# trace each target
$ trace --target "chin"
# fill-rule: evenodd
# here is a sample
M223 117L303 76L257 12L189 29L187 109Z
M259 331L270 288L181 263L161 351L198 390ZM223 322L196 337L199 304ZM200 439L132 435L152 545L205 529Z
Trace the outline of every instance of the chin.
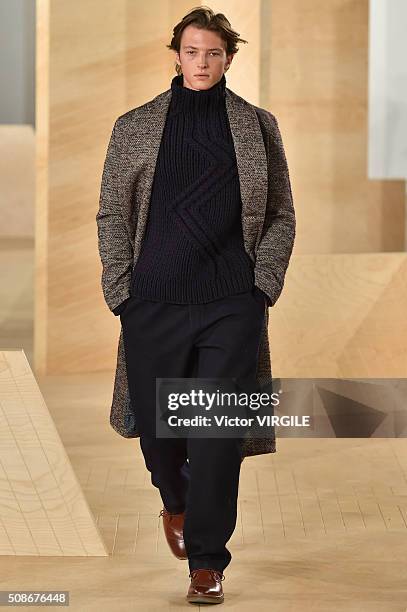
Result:
M209 87L215 83L216 81L217 80L212 77L208 77L204 79L201 79L197 77L192 77L194 83L200 86L202 86L202 88L206 88Z

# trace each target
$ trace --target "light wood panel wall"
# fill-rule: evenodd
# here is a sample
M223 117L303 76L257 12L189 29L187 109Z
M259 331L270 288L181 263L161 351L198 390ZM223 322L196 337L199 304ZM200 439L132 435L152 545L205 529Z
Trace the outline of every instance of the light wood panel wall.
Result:
M273 375L278 377L329 378L394 378L407 376L407 325L405 314L407 303L407 253L402 253L303 255L296 257L286 281L285 292L275 308L271 309L269 329Z
M114 368L120 322L108 311L102 296L95 216L98 206L101 173L108 140L115 117L167 89L174 74L173 55L165 46L170 41L174 24L192 7L190 3L159 0L151 4L120 0L75 0L68 4L62 0L37 0L37 155L35 365L37 373L79 372ZM288 159L297 216L297 236L291 268L300 254L395 251L403 249L404 183L366 180L368 0L344 1L259 0L249 3L238 0L210 4L214 10L224 12L234 27L249 44L242 45L227 76L228 85L241 96L272 111L279 120ZM320 284L325 287L324 270L332 265L330 258L315 261L321 265ZM335 291L347 280L338 276ZM309 294L313 287L302 288Z
M271 0L270 106L280 120L286 141L291 170L293 174L298 217L297 253L354 253L404 250L404 181L379 181L367 179L368 123L368 34L369 0Z
M150 5L122 0L112 3L105 0L76 0L68 5L64 0L38 0L37 10L38 28L37 52L38 132L37 230L39 238L36 269L35 366L37 373L75 372L112 367L118 334L118 322L108 310L103 300L100 283L101 266L97 250L97 231L95 216L97 212L101 173L108 140L115 118L128 110L145 102L169 87L175 73L173 53L164 46L171 40L173 26L192 6L186 2L157 1ZM245 83L244 93L251 92L253 102L258 102L258 80L247 69L247 61L259 73L259 42L252 44L245 61L234 68L234 83ZM260 5L258 0L249 6L242 2L238 2L241 34L255 41L259 39Z
M35 147L35 135L32 125L0 125L0 220L0 238L23 238L31 242L34 236L34 169Z

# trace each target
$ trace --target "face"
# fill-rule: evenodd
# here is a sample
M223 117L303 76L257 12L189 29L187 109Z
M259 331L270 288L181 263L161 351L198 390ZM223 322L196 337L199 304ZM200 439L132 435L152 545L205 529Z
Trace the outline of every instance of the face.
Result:
M192 25L188 25L184 30L181 39L180 52L176 54L176 60L181 66L184 79L184 86L196 90L203 90L208 89L220 80L232 61L234 55L226 55L225 43L218 33L198 28ZM207 76L198 76L202 74Z

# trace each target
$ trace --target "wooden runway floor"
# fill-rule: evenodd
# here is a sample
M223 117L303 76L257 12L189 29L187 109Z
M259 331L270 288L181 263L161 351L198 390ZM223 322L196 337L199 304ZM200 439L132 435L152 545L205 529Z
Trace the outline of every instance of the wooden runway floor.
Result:
M277 439L277 454L248 458L242 464L237 526L229 545L233 558L225 572L223 608L238 611L309 612L404 612L407 608L407 445L404 439ZM36 377L40 389L108 553L104 556L5 555L0 557L0 590L70 590L70 610L104 612L193 609L184 599L189 583L187 562L172 558L165 541L159 512L162 506L158 492L151 484L137 441L121 438L108 424L113 381L113 372L90 374ZM354 311L335 299L339 314L336 326L332 319L323 322L333 331L328 342L319 342L322 324L316 300L319 294L324 312L329 313L322 281L332 279L332 274L321 275L317 294L301 290L288 308L274 313L270 330L273 335L274 375L311 376L311 355L326 369L317 373L322 376L375 376L385 366L382 376L405 376L405 343L399 294L404 300L405 254L386 254L381 261L378 254L358 256L359 267L334 255L335 278L341 278L340 269L363 277L361 270L381 269L380 283L361 283L363 298L356 296L353 320L344 316ZM14 256L5 248L0 254L0 266L8 283L0 288L2 325L0 350L23 348L29 362L32 358L32 299L28 289L30 252L23 249ZM316 258L309 256L291 276L291 290L295 293L295 279L304 279L304 268L314 275ZM282 342L289 334L289 346L298 347L298 361L294 365L282 350ZM393 344L385 347L392 359L379 360L384 345L383 328ZM354 363L364 364L366 369L355 373ZM314 300L309 309L300 294ZM13 285L14 279L24 282L24 287ZM377 324L376 313L387 325ZM375 299L376 311L367 306ZM370 318L363 317L364 303ZM11 266L22 267L22 275ZM318 340L319 353L313 351Z

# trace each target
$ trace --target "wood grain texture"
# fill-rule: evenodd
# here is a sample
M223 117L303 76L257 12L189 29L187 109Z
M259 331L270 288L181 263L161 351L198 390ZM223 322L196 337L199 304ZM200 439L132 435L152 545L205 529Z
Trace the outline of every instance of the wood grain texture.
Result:
M405 550L407 545L407 457L405 439L283 439L279 439L279 453L244 460L241 472L237 524L229 545L233 558L223 583L227 604L238 610L270 610L270 601L278 612L301 608L320 612L404 610L406 598ZM70 589L73 610L179 610L183 605L189 583L187 566L170 555L158 516L162 506L158 490L152 486L137 440L124 440L113 432L108 422L108 408L112 391L112 372L38 377L39 385L110 557L58 557L58 563L50 556L17 556L10 552L0 557L0 588L5 589L33 588ZM324 361L318 359L318 349L323 349L318 302L323 300L323 307L342 325L337 312L346 311L339 288L327 299L320 283L332 292L340 278L359 278L353 297L360 310L361 320L371 312L382 322L376 326L372 318L364 341L380 347L381 325L394 326L393 343L397 326L404 322L395 304L405 304L405 284L402 279L406 254L360 255L351 256L302 256L292 274L313 283L318 269L326 270L318 281L318 297L304 306L300 298L291 306L288 291L283 312L290 316L277 321L277 309L269 327L273 336L282 327L276 356L279 376L292 375L294 370L316 376L324 373ZM25 302L18 285L25 281L18 266L26 268L26 260L0 248L0 265L4 266L3 255L14 271L3 291L21 295L18 309L4 310L5 301L0 299L0 316L12 328L33 305ZM363 374L373 353L352 352L347 362L348 376ZM389 376L403 370L396 353L386 368ZM291 328L299 336L294 348L282 340ZM312 324L312 332L304 339L299 322L302 317ZM22 347L31 344L30 335L21 333ZM0 522L0 538L7 543L7 532ZM328 373L336 372L337 364L330 362ZM334 328L338 338L348 328ZM303 346L304 360L298 360L298 350ZM284 350L289 352L282 362L280 353ZM313 336L318 343L312 350ZM380 301L388 292L389 300Z
M305 0L272 0L270 11L270 47L267 84L269 108L278 118L285 138L286 150L293 181L294 200L298 203L298 236L295 249L296 254L331 253L362 253L404 250L404 181L369 180L367 174L368 128L368 44L369 0Z
M1 238L7 237L11 239L19 238L29 240L34 238L34 205L35 183L35 133L31 125L2 125L0 127L0 215L1 221L0 230Z
M79 556L106 555L107 553L94 520L53 422L48 411L23 351L0 351L0 555L30 555Z

